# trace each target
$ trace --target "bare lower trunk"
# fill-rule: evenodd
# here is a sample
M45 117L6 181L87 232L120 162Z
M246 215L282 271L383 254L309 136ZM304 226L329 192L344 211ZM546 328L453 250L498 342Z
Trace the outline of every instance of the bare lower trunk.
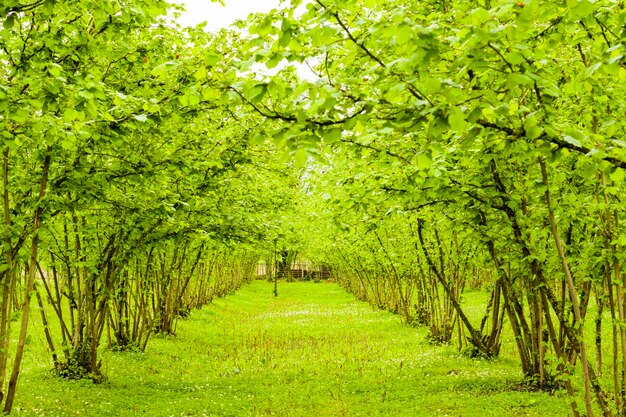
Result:
M548 210L548 217L552 234L556 248L566 280L568 292L576 322L577 332L576 336L578 340L579 346L578 352L581 361L583 377L585 402L587 417L593 417L592 401L591 396L591 381L587 354L584 335L584 329L578 297L574 282L558 231L556 220L552 207L551 197L547 171L545 163L542 159L539 159L543 182L546 187L545 196L546 205ZM606 416L612 415L609 410L608 415L605 411Z
M43 208L41 206L36 209L33 221L30 256L27 279L25 285L25 289L24 298L22 306L22 318L19 337L15 354L11 376L9 382L5 403L3 411L8 414L11 412L17 386L26 339L29 320L30 302L37 270L38 240L39 242L38 233L41 226L41 216L43 212ZM42 177L40 184L39 201L45 196L46 192L50 162L50 156L46 156L43 166Z

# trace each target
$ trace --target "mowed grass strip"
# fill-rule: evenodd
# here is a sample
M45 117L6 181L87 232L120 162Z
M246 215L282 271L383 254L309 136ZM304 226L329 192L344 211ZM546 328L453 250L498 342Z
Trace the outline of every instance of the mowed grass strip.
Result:
M464 358L452 346L434 346L425 341L426 330L403 325L398 316L382 311L375 311L333 283L279 283L279 297L272 296L272 284L257 280L234 295L218 300L179 323L177 336L157 336L151 342L146 353L103 353L109 379L105 384L95 385L87 381L64 381L49 375L50 364L41 333L41 325L34 322L14 415L22 416L419 416L499 416L567 416L569 410L564 398L514 389L522 377L515 361L506 359L488 361Z

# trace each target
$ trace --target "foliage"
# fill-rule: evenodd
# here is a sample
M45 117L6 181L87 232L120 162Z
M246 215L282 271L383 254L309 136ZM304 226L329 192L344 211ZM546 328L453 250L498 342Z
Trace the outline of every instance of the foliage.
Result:
M498 352L498 338L505 315L515 334L523 373L540 387L552 386L556 377L574 397L571 374L578 371L583 378L585 414L593 415L592 396L605 416L624 412L622 367L624 362L622 266L623 209L620 200L626 162L623 143L624 81L623 24L626 17L622 3L606 1L443 2L433 3L316 0L308 3L294 1L284 10L256 18L250 25L249 59L273 67L282 62L308 62L316 78L294 83L288 70L261 82L253 78L237 91L252 111L284 124L265 133L275 141L316 157L315 144L324 147L315 169L319 172L317 204L331 203L328 236L346 235L347 256L328 244L325 259L349 275L349 288L370 278L373 293L395 292L395 300L411 305L398 282L426 282L402 277L435 275L436 281L428 285L446 293L439 303L452 303L454 314L441 316L450 328L460 321L459 340L465 330L472 346L489 356ZM478 272L484 284L493 287L492 302L480 324L469 321L459 303L463 287ZM612 312L611 363L603 362L602 305ZM585 334L589 301L598 299L597 342L590 345ZM403 259L412 243L419 247L417 260L410 274L397 273L409 263ZM454 286L443 268L459 271L460 259L471 259ZM553 359L559 364L554 375L546 367ZM324 180L328 170L336 172L330 181ZM573 415L580 415L579 406L573 401ZM490 266L476 269L481 259ZM474 253L484 253L473 262Z
M54 309L45 318L44 331L54 365L61 375L102 380L100 346L105 335L109 345L144 347L154 331L174 332L178 316L234 289L248 279L264 238L273 227L270 217L284 202L286 163L274 162L274 147L251 143L250 130L261 118L247 115L232 100L229 88L237 74L232 68L235 34L206 34L201 27L181 30L161 20L169 5L165 1L9 2L0 6L0 66L0 126L2 131L3 215L0 275L2 290L0 329L0 395L5 413L11 411L27 334L30 302L36 284L38 305L48 302ZM10 357L11 311L22 309L20 332L14 356ZM160 257L162 270L155 273L150 262ZM59 325L59 334L49 331ZM8 389L3 388L9 375Z
M474 356L498 357L505 332L512 332L523 376L541 389L563 386L572 400L572 414L593 416L595 403L604 417L624 413L626 378L620 371L626 363L623 206L621 201L626 165L624 80L626 75L623 47L626 14L623 2L606 0L444 2L293 0L283 8L238 24L240 30L209 34L200 27L181 30L160 20L169 5L162 1L10 2L0 7L0 126L2 133L2 221L0 277L0 398L7 414L12 407L27 336L31 298L36 297L53 363L63 372L101 377L100 342L144 349L152 333L175 333L177 318L244 283L259 258L283 271L300 254L327 262L342 285L371 304L400 314L407 323L427 325L431 341L452 344ZM480 315L469 314L464 299L468 289L486 287L490 296ZM12 313L22 309L14 355L10 357ZM308 64L313 79L301 80L294 65ZM274 71L268 76L258 71L259 64ZM579 385L584 391L583 403L575 396Z

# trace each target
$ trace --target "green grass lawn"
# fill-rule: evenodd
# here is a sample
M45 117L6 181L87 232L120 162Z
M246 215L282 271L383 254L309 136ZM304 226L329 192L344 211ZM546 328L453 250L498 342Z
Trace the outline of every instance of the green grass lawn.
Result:
M453 346L432 346L425 341L426 330L404 326L398 316L372 309L332 283L280 283L278 299L273 297L271 284L257 280L235 294L193 313L190 318L179 323L177 337L157 336L151 341L145 354L107 352L102 355L109 381L98 386L86 381L66 381L52 377L47 370L51 367L40 324L33 324L14 412L18 416L377 416L499 416L568 416L569 409L564 398L515 389L521 377L516 361L506 358L491 362L460 357Z

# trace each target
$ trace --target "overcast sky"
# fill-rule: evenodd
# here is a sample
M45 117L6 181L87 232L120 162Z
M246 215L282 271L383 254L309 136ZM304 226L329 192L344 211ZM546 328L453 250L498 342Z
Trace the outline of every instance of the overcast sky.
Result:
M230 25L239 19L245 19L249 14L259 12L268 12L273 9L279 7L281 0L224 0L225 5L223 6L210 0L168 0L172 3L176 3L184 5L186 12L182 14L177 21L183 26L194 26L202 22L207 21L206 29L210 31L216 31ZM297 73L301 78L313 81L318 77L304 64L292 64L296 69ZM272 70L268 70L258 65L257 71L263 74L275 74L279 69L284 67L284 63Z
M245 19L250 13L261 12L266 12L279 6L280 0L224 0L225 6L222 6L209 0L169 0L173 3L183 4L187 11L177 21L184 26L192 26L207 20L207 29L213 31L228 26L238 19Z

